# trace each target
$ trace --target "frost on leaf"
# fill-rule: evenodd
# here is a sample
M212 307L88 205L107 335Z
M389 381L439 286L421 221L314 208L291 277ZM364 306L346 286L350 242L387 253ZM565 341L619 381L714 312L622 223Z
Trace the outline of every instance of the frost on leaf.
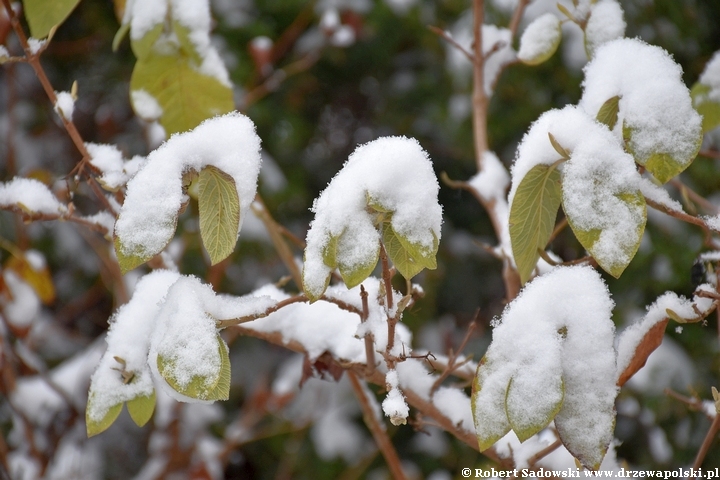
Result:
M520 40L520 48L518 52L518 59L524 63L531 65L537 65L546 61L554 54L560 43L562 35L560 20L554 15L550 13L546 13L532 21L525 30Z
M554 419L562 443L584 466L595 469L599 466L612 439L615 415L614 402L617 393L614 342L614 325L611 319L613 303L601 278L591 267L560 267L530 282L516 299L507 307L493 333L493 340L478 368L473 388L472 409L480 450L486 450L512 429L522 441L540 431Z
M139 425L145 423L152 414L154 404L155 392L151 373L147 361L149 346L149 338L153 330L160 303L173 283L180 278L179 274L165 270L157 270L141 278L131 300L117 311L110 320L110 326L106 340L108 347L91 379L86 416L87 431L89 436L100 433L109 427L120 412L123 403L127 402L132 417Z
M510 205L510 232L514 257L523 281L529 277L538 259L538 249L544 249L552 231L555 215L558 190L562 189L562 207L577 238L603 268L614 276L619 276L635 255L644 231L646 219L645 201L640 192L640 179L631 156L623 151L620 144L610 131L576 107L568 106L561 110L552 110L542 115L531 127L518 148L517 157L512 169L513 181L509 197Z
M416 140L403 137L384 137L357 148L340 171L312 205L315 218L308 233L303 272L303 286L306 294L313 300L319 299L327 287L332 270L338 268L349 288L363 281L374 269L378 259L381 238L394 265L406 278L410 278L425 268L434 268L440 233L442 210L437 200L439 187L429 159Z
M593 59L585 68L584 91L579 105L588 115L595 117L608 99L619 96L617 124L613 130L616 138L623 141L637 163L642 165L660 181L664 183L688 167L698 152L702 137L701 118L692 107L689 91L682 80L682 71L666 51L636 39L619 39L608 42L598 48Z
M720 123L720 51L717 51L706 65L698 81L691 89L691 95L694 107L703 118L702 123L702 128L703 132L707 132L717 127Z
M191 132L175 135L148 156L147 160L135 176L128 182L125 200L115 227L115 247L123 271L129 270L143 263L165 248L173 236L180 208L188 199L183 190L183 174L189 171L200 172L210 165L233 179L239 205L239 218L234 232L228 232L229 223L235 224L234 209L224 209L222 219L217 217L220 227L207 235L223 234L225 239L219 242L226 247L215 250L215 259L233 248L244 217L255 195L260 164L260 140L256 134L254 124L246 117L238 113L232 113L205 121ZM206 247L218 239L202 234ZM229 203L235 196L225 192ZM229 182L221 180L224 192Z

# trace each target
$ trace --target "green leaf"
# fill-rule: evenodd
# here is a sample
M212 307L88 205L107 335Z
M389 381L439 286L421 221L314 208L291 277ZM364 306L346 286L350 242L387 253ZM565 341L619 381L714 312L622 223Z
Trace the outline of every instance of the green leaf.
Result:
M52 28L63 23L73 10L78 4L80 0L23 0L24 13L29 25L32 37L39 39L46 37Z
M490 367L487 361L487 357L483 356L478 366L472 385L471 404L471 408L477 436L479 451L484 451L491 447L511 430L511 426L507 420L507 416L500 414L491 416L491 418L478 418L478 406L483 407L487 405L478 405L480 393L482 390L481 378L486 378L489 374Z
M158 354L157 361L158 371L172 388L181 394L185 396L202 400L226 400L229 398L230 376L230 365L227 347L221 337L217 334L218 350L221 362L220 367L216 374L211 376L194 376L189 383L185 386L180 385L175 378L175 372L176 366L173 361Z
M578 23L577 22L572 13L562 4L558 2L556 5L559 11L565 15L568 19L576 23Z
M523 401L517 402L512 401L513 396L530 396L533 392L523 391L517 391L514 381L515 377L511 377L509 381L505 398L505 408L510 425L520 441L523 442L538 433L550 423L555 417L562 407L564 395L564 383L560 377L558 384L559 388L555 393L556 401L546 402L539 401L553 398L544 391L542 396L536 398L534 402ZM532 404L535 411L531 412L526 411L525 408L528 404ZM544 385L547 390L556 386L548 383ZM521 408L512 408L515 403L524 406ZM549 376L553 372L544 372Z
M156 395L154 390L150 396L138 396L126 402L127 408L130 415L134 422L140 427L144 426L149 421L153 414L156 402Z
M86 409L86 426L87 436L91 437L103 432L111 426L118 417L122 409L123 404L122 402L110 408L105 415L101 419L96 421L89 416L92 404L94 401L94 396L90 395Z
M153 27L140 39L131 39L131 47L137 59L142 60L148 57L153 50L153 47L163 31L163 24L159 23ZM121 29L118 33L122 32L122 26ZM113 45L114 47L115 42L114 40Z
M547 22L547 17L539 17L534 20L527 26L520 40L520 46L518 58L521 62L532 66L541 64L548 60L557 50L562 37L561 24L560 20L553 16L555 22L551 24ZM543 50L538 49L537 37L541 37L545 40L542 44ZM528 49L527 42L532 42Z
M620 96L614 96L607 100L601 107L596 117L597 121L607 126L611 131L615 126L618 120L619 104Z
M213 166L207 166L200 172L198 180L198 193L199 219L201 238L213 265L218 263L226 258L233 252L236 243L240 219L240 202L234 179L228 174Z
M331 268L337 268L337 257L338 243L341 235L335 236L330 236L330 238L322 250L322 255L323 261L325 265Z
M112 51L117 52L122 41L130 30L130 23L125 23L127 24L122 24L116 33L113 39L112 46Z
M689 156L675 157L665 152L655 152L642 159L633 148L633 143L634 129L624 124L623 127L623 136L627 150L634 158L637 163L643 166L661 183L665 183L679 174L689 166L697 155L701 146L702 140L702 134L697 138L695 147Z
M431 269L437 268L436 257L438 246L437 238L433 231L433 249L428 249L418 244L412 243L405 237L397 233L392 226L391 222L383 222L381 228L382 240L389 258L404 278L410 279L426 268Z
M702 132L706 133L720 125L720 101L708 98L712 89L710 86L697 82L692 88L690 92L694 108L697 112L703 116L702 123Z
M529 279L537 263L539 257L538 250L544 250L553 231L554 224L561 201L561 177L555 165L536 165L524 177L517 188L510 211L509 222L509 230L513 253L520 277L523 284Z
M173 21L173 30L179 41L181 50L188 56L198 65L202 64L202 59L190 37L191 30L177 21Z
M135 66L131 80L131 91L143 90L155 98L163 110L160 121L168 136L174 133L191 130L204 120L234 110L234 106L232 90L215 78L198 72L192 65L189 57L178 52L174 55L162 55L152 51L145 58L139 59Z
M349 290L350 289L358 285L368 277L376 267L379 257L380 246L378 245L377 249L373 252L373 256L367 259L367 261L359 264L349 265L346 264L341 261L338 261L338 268L345 284Z
M114 245L116 254L121 271L124 274L150 260L155 254L146 255L129 253L125 253L122 243L120 238L116 236L114 239Z
M602 229L592 229L584 231L580 229L572 215L565 209L568 221L576 237L582 245L593 257L601 268L616 278L619 278L637 252L644 232L647 216L645 199L640 191L626 192L614 195L627 205L628 209L633 212L637 222L634 226L634 232L622 235L623 240L632 239L632 241L616 244L611 252L607 247L601 248L596 244L602 235ZM619 251L623 255L618 255Z
M570 152L561 145L556 139L552 133L548 132L548 136L551 144L555 151L560 155L562 159L566 160L570 160Z

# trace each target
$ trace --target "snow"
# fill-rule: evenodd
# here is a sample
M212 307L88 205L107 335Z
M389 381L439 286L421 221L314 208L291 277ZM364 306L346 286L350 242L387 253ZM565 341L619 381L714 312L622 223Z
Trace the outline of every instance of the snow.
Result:
M644 197L657 203L668 209L669 211L680 212L684 212L682 205L677 201L671 198L668 192L648 178L641 178L639 185L640 189Z
M69 121L72 121L72 119L74 108L75 100L70 92L61 91L63 92L55 92L57 99L55 105L55 111L62 117Z
M625 33L626 24L623 17L623 11L619 3L615 0L602 0L598 2L591 4L590 16L585 27L585 42L588 55L592 58L594 54L601 45L615 39L622 38Z
M520 48L518 52L518 59L527 63L536 63L536 59L547 56L549 53L554 52L560 42L561 36L560 21L553 13L547 13L535 19L524 31L520 41Z
M720 102L720 51L717 51L707 63L702 73L699 78L699 83L712 87L708 95L708 99L716 102Z
M586 266L557 268L529 283L520 294L505 310L501 319L493 330L493 340L485 356L485 363L478 371L477 383L479 388L474 399L474 421L479 438L491 439L510 430L510 415L514 424L525 428L542 426L560 401L561 407L555 418L556 427L567 446L572 445L574 452L584 464L594 465L600 463L604 449L612 439L614 420L614 402L617 392L615 371L614 328L611 318L613 304L605 285L596 271Z
M369 201L392 213L391 225L397 234L423 249L431 251L441 235L442 209L437 200L439 186L427 154L416 140L403 137L383 137L356 148L340 171L315 201L312 208L315 217L307 234L303 280L306 289L316 296L322 295L331 269L323 260L323 252L331 238L338 237L337 260L339 264L347 266L349 270L361 267L377 256L380 235L374 223L376 213L367 212Z
M163 110L158 101L149 93L142 89L137 90L132 90L130 93L133 107L138 116L149 122L157 120L162 116Z
M510 178L507 169L493 152L487 151L483 153L482 162L482 170L468 181L469 186L473 188L480 196L485 201L493 201L504 200L507 189L510 183Z
M151 334L155 326L160 303L165 297L170 286L181 277L178 273L165 270L157 270L144 276L137 284L131 300L120 308L109 320L110 326L106 339L108 347L91 379L91 386L89 394L92 399L88 406L87 417L99 422L113 406L133 399L139 396L150 396L155 390L147 359ZM133 374L133 380L126 384L119 372L123 370ZM118 362L117 357L125 362L124 366Z
M130 23L130 35L132 40L140 40L151 30L157 25L164 23L168 10L168 0L128 0L125 9L123 24Z
M686 166L694 159L701 136L701 117L692 107L689 91L682 80L682 69L664 49L649 45L637 39L619 39L604 44L597 50L594 59L584 68L583 95L578 106L593 118L606 100L620 95L618 121L613 131L620 142L625 128L632 130L631 140L627 143L638 162L643 165L653 154L662 153L670 155L680 164Z
M215 320L227 320L260 313L275 304L269 296L248 296L239 298L223 295L216 295L210 286L191 276L181 276L170 287L157 315L157 324L151 334L148 361L151 370L167 394L178 400L192 402L199 401L181 394L163 380L169 376L181 389L185 389L196 377L203 378L208 382L217 381L221 367L221 358L218 348L218 335ZM163 375L158 370L158 358L165 359L166 367Z
M87 150L90 155L90 163L102 173L98 180L104 188L112 191L116 191L126 184L131 177L136 173L140 166L145 160L143 157L137 156L128 161L124 161L122 153L116 146L107 144L86 143L85 145Z
M10 54L6 47L4 45L0 45L0 60L4 60L10 58Z
M4 295L0 295L0 304L5 320L13 326L22 329L29 328L35 318L37 318L41 308L41 302L33 287L16 274L13 270L7 269L3 269L0 273L7 289L9 298Z
M15 177L10 182L0 183L0 207L4 207L8 208L16 207L31 214L62 215L67 212L66 207L58 201L46 185L39 181L34 179Z
M151 256L163 249L173 237L178 212L185 198L182 189L182 178L184 173L190 170L199 171L210 164L233 177L240 202L240 220L238 232L255 195L260 162L260 140L256 133L254 124L242 114L231 113L206 120L192 131L174 135L160 147L152 152L134 177L128 182L125 200L115 227L116 234L121 240L124 255Z
M389 417L393 425L403 425L407 423L407 418L409 414L409 408L402 393L399 388L399 380L397 371L391 370L387 372L385 379L388 390L386 397L382 403L382 408L385 415Z
M46 47L47 43L47 39L42 39L42 40L30 37L28 40L28 44L31 55L36 55L42 51Z

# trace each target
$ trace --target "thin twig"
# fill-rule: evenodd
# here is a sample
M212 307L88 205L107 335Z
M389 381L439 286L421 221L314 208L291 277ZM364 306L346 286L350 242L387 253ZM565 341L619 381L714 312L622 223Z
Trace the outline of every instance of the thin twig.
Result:
M711 424L709 428L705 438L698 452L693 465L693 469L699 469L702 465L702 463L718 433L718 430L720 430L720 415L716 415Z
M435 26L429 25L428 28L429 30L442 38L449 43L458 50L472 63L474 63L474 59L473 54L466 49L456 41L452 37L449 33Z
M375 367L375 358L373 340L373 334L368 330L364 336L364 340L368 373L373 374ZM362 305L361 323L365 323L367 320L369 315L368 294L363 285L361 283L360 290Z
M517 7L514 12L511 21L509 25L509 29L511 32L511 38L514 38L516 36L519 26L521 20L525 9L528 4L531 0L520 0Z
M530 467L532 467L540 460L546 456L554 451L562 445L562 441L558 438L556 441L539 451L534 454L528 458L527 462Z
M370 404L365 392L360 382L357 377L352 371L348 371L347 375L356 397L363 413L363 418L365 423L371 432L374 439L388 466L393 478L403 480L407 478L403 472L402 465L396 450L382 425L379 423L374 410Z
M487 115L488 99L484 85L484 67L483 44L482 34L484 18L484 0L473 0L473 31L474 35L473 54L473 125L475 152L477 168L478 172L482 170L482 160L484 153L488 150L487 129Z
M706 210L714 214L718 214L718 207L700 195L685 184L678 178L674 178L670 180L670 184L677 188L680 192L685 194L690 199L694 202L702 206Z
M698 152L698 156L702 156L710 158L719 159L720 159L720 151L710 150L702 150Z
M449 356L447 364L440 376L434 382L430 390L430 396L432 397L445 379L456 370L466 364L471 359L467 358L460 362L457 361L459 356L466 346L474 330L479 313L479 309L472 322L470 322L465 335L461 343L456 352L451 350Z

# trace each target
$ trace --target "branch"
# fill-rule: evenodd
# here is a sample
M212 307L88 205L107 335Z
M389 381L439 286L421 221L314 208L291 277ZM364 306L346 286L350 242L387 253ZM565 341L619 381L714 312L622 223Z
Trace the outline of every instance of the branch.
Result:
M487 116L488 100L484 86L484 64L482 30L484 19L484 0L473 0L473 31L474 35L473 54L473 128L474 135L476 163L478 172L482 170L482 159L484 152L488 150L487 127Z
M531 0L520 0L516 9L513 14L513 16L509 25L509 29L511 32L511 38L515 38L521 20L525 9L528 4Z
M375 368L375 358L373 340L374 340L371 332L367 331L364 337L366 360L369 375L373 375ZM361 323L365 323L369 315L368 294L363 285L361 284L360 288L361 292L360 292L362 303Z
M467 50L461 45L455 41L449 33L435 26L430 26L426 27L432 32L439 36L443 39L449 43L458 50L472 63L474 63L474 57L472 53Z
M716 415L711 424L709 428L705 438L700 448L696 457L693 465L693 469L699 469L702 465L702 463L710 448L717 434L720 429L720 415Z
M466 333L456 353L451 350L447 364L440 376L434 382L430 390L430 396L432 397L445 379L456 370L470 361L470 358L466 358L458 363L457 361L459 354L463 351L473 332L475 327L479 312L479 309L473 320L469 325Z
M393 478L403 480L407 478L404 473L402 467L401 462L396 451L385 430L378 420L372 407L369 402L365 392L357 377L352 371L348 371L347 375L354 392L357 398L363 413L363 419L370 431L389 468Z

